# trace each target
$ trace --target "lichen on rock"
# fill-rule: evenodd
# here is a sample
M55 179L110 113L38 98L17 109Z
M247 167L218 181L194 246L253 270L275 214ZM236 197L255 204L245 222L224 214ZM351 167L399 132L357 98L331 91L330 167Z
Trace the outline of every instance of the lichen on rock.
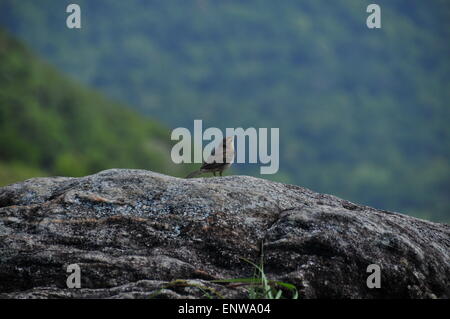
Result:
M199 287L212 290L225 299L247 297L244 287L211 282L215 279L251 277L254 269L241 258L259 261L263 250L264 269L268 278L294 284L298 288L300 298L449 298L450 265L449 261L450 227L445 224L434 223L399 214L354 204L331 195L319 194L304 188L246 176L232 176L211 178L181 179L143 170L114 169L79 178L37 178L0 188L0 298L199 298L205 295ZM68 264L78 264L81 269L81 289L69 289L66 285ZM367 288L367 267L370 263L381 266L381 288Z

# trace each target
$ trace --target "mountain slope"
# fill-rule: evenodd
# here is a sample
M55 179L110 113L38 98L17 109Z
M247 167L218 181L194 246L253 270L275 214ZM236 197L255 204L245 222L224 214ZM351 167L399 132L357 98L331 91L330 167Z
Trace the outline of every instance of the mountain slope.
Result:
M47 64L41 61L19 43L8 36L4 31L0 30L0 185L34 176L53 174L75 176L93 173L106 167L132 167L153 169L175 175L184 173L180 167L171 164L170 153L169 131L153 121L141 118L131 110L106 99L99 94L81 87L72 81L64 77Z
M0 21L58 67L115 98L125 101L143 113L158 118L171 127L191 126L194 119L201 118L206 126L229 127L280 127L280 174L271 178L305 186L320 192L331 193L358 202L436 220L450 220L450 127L450 109L447 104L450 98L450 1L382 0L376 2L382 6L382 30L368 30L365 24L368 0L205 1L77 0L82 9L83 29L71 31L65 27L65 8L70 1L51 0L31 1L1 0L0 5ZM255 175L259 172L250 165L240 171Z

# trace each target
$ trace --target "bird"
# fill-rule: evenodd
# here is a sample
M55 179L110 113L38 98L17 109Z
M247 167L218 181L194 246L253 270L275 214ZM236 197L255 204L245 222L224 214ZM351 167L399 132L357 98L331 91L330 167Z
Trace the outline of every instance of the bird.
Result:
M234 136L230 136L224 138L220 143L213 151L206 161L204 161L200 169L193 172L189 174L186 178L192 178L204 173L212 172L216 177L216 172L219 172L220 176L222 176L223 171L230 167L234 160Z

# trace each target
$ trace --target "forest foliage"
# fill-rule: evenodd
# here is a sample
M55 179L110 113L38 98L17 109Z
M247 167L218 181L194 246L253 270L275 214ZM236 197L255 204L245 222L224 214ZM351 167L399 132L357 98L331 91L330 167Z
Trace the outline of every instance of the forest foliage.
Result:
M133 168L144 168L175 175L182 175L186 173L186 167L177 166L170 161L171 142L167 138L169 130L156 122L142 117L132 110L109 100L97 93L87 89L61 75L54 68L37 58L19 43L0 30L0 181L2 185L35 176L57 175L66 176L82 176L112 167Z
M191 127L194 119L203 119L205 126L228 127L280 127L280 173L264 177L308 187L316 191L334 194L356 202L439 221L450 221L450 107L450 2L445 0L378 0L382 10L382 29L370 31L366 26L366 7L371 1L362 0L198 1L78 0L82 10L82 29L78 31L65 28L65 8L70 1L51 0L29 1L0 0L0 22L54 65L83 83L87 84L172 128L180 126ZM2 151L35 163L37 168L48 169L48 154L54 154L59 145L70 145L52 159L58 173L64 174L73 162L80 163L92 170L111 165L111 159L124 166L147 167L145 157L154 155L157 165L167 165L152 146L147 149L148 155L131 155L132 149L142 146L142 140L136 139L137 132L148 130L167 140L155 126L133 125L126 143L116 144L120 129L107 132L111 122L124 123L123 110L115 111L96 95L91 95L96 104L104 105L103 116L94 117L87 131L76 133L77 127L51 115L58 111L51 107L44 114L37 111L36 102L29 98L20 107L2 111L8 125L24 125L7 112L24 112L29 120L28 129L20 131L32 140L20 136L2 140ZM88 94L84 93L74 102L66 101L77 114L63 111L79 123L91 117L92 108L82 106ZM46 86L52 93L40 97L51 101L61 99L61 82L50 74ZM258 167L254 165L236 165L237 172L257 175ZM49 128L44 135L36 134L37 124ZM26 99L28 94L19 93L16 98ZM85 151L79 152L79 142L86 146ZM113 156L118 148L123 149L119 157ZM62 127L68 133L60 135ZM107 152L98 152L99 146Z

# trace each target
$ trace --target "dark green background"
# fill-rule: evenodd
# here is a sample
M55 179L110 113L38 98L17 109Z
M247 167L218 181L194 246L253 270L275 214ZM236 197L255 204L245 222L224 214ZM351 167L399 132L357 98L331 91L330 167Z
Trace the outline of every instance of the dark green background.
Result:
M1 85L0 152L0 169L9 181L41 174L83 175L108 167L134 167L147 168L179 176L191 169L167 163L171 144L169 128L181 126L191 127L194 119L204 119L204 126L231 127L280 127L280 173L263 177L304 186L320 192L331 193L356 202L438 221L450 221L449 106L450 90L450 1L397 0L375 1L382 7L382 30L369 30L366 26L366 6L373 1L352 0L212 1L180 1L97 0L73 1L47 0L31 1L0 0L0 24L53 66L38 67L29 72L34 56L25 57L15 48L5 49L9 59L0 61L2 78L9 78L8 87ZM65 7L74 1L82 7L82 30L70 30L65 27ZM233 173L259 175L259 165L235 165ZM131 112L87 89L79 88L80 84L93 88L136 111ZM73 79L67 80L46 69L57 69ZM151 117L146 120L136 113Z

